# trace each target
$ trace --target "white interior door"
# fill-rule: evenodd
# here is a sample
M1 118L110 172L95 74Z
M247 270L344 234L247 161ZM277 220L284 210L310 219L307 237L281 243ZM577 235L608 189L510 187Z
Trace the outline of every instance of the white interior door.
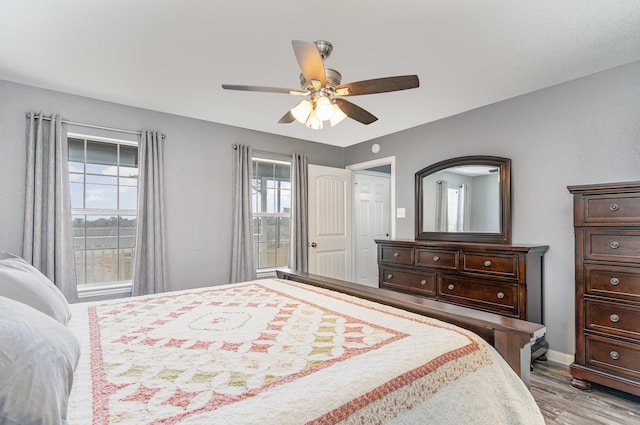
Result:
M390 230L390 198L389 194L390 184L390 176L382 173L361 171L354 173L354 205L354 282L373 287L378 287L377 247L374 239L388 239Z
M309 251L309 272L338 279L350 280L352 274L351 231L352 174L350 170L314 165L308 165L308 173L309 189L308 193Z

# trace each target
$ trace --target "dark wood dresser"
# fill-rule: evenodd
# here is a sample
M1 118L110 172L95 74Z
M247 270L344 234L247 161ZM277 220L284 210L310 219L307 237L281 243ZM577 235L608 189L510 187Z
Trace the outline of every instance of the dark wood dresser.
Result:
M567 187L574 197L576 312L576 349L575 360L570 369L573 378L571 383L575 388L588 389L593 382L640 396L640 182L621 183L575 186Z
M543 288L542 283L543 255L549 246L471 243L401 240L376 240L378 248L379 287L432 298L449 303L543 324ZM547 352L547 343L541 340L533 345L532 358L538 358Z

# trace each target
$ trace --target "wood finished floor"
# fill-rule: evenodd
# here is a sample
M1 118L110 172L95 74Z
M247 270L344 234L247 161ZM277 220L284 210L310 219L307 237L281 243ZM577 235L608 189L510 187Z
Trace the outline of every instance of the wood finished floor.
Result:
M582 391L569 386L570 376L567 366L558 363L537 361L531 376L532 393L545 418L546 424L593 425L597 424L616 425L640 425L640 397L635 396L594 384L590 391Z

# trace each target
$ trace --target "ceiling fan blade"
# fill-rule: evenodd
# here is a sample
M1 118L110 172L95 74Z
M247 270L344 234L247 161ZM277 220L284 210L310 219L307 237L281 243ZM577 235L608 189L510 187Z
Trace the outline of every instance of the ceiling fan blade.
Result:
M334 99L336 104L344 114L353 119L363 124L367 125L372 123L378 120L378 118L362 108L344 99L337 98Z
M294 121L295 121L295 117L293 115L290 110L277 122L286 124L291 123Z
M299 95L305 95L306 93L296 89L291 89L274 87L258 86L238 85L226 84L222 84L222 89L245 91L262 92L277 93Z
M293 40L292 43L295 55L305 79L309 82L315 80L320 82L322 87L324 87L326 83L326 76L323 61L318 49L314 43L298 40Z
M336 88L336 95L347 96L361 95L381 93L410 89L419 87L419 80L417 75L408 75L402 76L389 77L367 80L339 85Z

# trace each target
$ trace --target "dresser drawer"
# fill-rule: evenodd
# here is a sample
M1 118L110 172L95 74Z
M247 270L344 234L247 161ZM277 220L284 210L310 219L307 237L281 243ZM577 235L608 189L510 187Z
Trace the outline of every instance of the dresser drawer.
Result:
M640 269L635 268L589 264L585 264L584 268L585 274L585 291L589 294L631 300L640 301Z
M594 335L587 335L585 338L585 345L586 363L597 368L604 369L629 376L640 379L640 345L633 344Z
M630 338L634 338L640 340L640 307L636 307L627 305L603 301L585 300L585 325L587 329L604 332Z
M467 273L489 275L514 279L518 279L518 260L519 258L517 254L484 253L462 252L462 272Z
M484 310L517 317L519 316L518 286L512 284L496 283L484 280L476 280L459 278L455 276L438 275L438 297L444 301L471 306Z
M413 265L414 259L414 252L413 248L400 247L380 245L380 256L379 261L395 264L409 265Z
M416 249L416 266L442 269L449 270L457 270L459 256L458 251L453 251L433 249Z
M381 287L383 288L404 291L429 296L435 296L436 280L436 274L427 272L423 273L416 273L393 269L381 268L379 273L382 273Z
M640 230L596 229L585 229L585 257L589 259L605 261L626 262L631 262L635 263L640 262Z
M640 225L640 195L636 193L628 193L630 194L600 195L592 195L584 197L584 224L589 225Z

